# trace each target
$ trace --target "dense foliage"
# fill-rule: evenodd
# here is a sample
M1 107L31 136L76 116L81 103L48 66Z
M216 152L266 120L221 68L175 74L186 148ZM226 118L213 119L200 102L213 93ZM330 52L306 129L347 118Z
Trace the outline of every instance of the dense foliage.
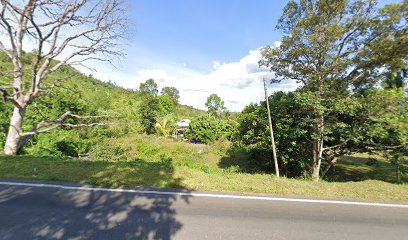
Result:
M379 152L386 155L392 161L398 164L394 159L401 161L406 161L406 149L408 149L408 96L401 88L387 89L373 88L346 100L348 104L338 104L333 107L331 114L327 115L326 140L331 147L324 151L322 164L324 168L323 173L328 171L338 157L347 153L358 152ZM311 111L303 106L311 99L298 91L291 93L276 92L269 98L271 109L280 169L288 176L304 176L312 171L312 154L309 150L311 143L311 134L313 127L307 116ZM263 171L271 171L273 167L268 128L266 104L262 102L258 104L252 104L246 107L238 119L238 126L233 136L234 143L249 152L252 160L251 167Z
M302 110L295 100L294 93L277 92L269 98L272 115L274 133L277 149L279 164L284 175L291 176L297 176L302 175L307 170L306 165L310 162L311 154L307 151L310 139L308 137L309 129L303 121ZM238 119L238 126L233 138L234 142L247 150L250 154L254 167L260 170L269 171L273 169L272 154L267 115L267 111L265 101L258 104L252 104L246 107Z
M222 139L230 139L233 133L236 126L236 123L232 120L222 118L218 118L211 114L204 114L194 119L191 123L189 127L186 131L186 137L200 143L211 143L217 140Z
M186 117L192 117L202 112L202 111L186 106L180 105L178 104L179 94L178 90L174 87L164 87L161 91L161 95L157 95L159 91L157 83L153 79L149 79L145 82L140 84L138 91L144 103L138 109L142 131L148 134L155 134L158 130L157 126L158 120L162 119L162 123L170 120L174 122ZM160 127L158 133L162 135L169 135L168 133L164 134ZM158 125L161 126L159 121Z
M324 0L298 1L292 0L287 4L277 25L277 29L282 31L284 35L278 47L267 46L262 49L262 58L260 64L269 68L275 73L272 82L278 82L290 80L302 83L302 87L297 93L298 102L306 112L304 120L311 126L312 130L309 135L312 143L310 150L313 154L313 178L319 181L322 162L325 149L332 147L330 136L333 126L337 124L334 118L341 112L347 113L349 102L354 101L352 97L376 85L378 81L387 77L397 70L405 67L408 50L408 29L406 23L408 1L388 5L378 10L375 0L348 0L328 1Z

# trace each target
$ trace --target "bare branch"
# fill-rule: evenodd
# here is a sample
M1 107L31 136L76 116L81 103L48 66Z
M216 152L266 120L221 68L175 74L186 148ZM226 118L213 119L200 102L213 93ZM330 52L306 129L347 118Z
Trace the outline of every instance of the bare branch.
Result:
M104 119L109 118L119 118L116 116L103 115L99 116L77 116L79 115L70 114L69 116L73 118L74 119L80 120L89 119L101 119L106 118Z
M31 98L35 97L47 87L41 89L41 84L48 75L56 71L61 67L67 65L77 65L86 66L82 63L90 60L105 61L113 64L112 57L119 56L123 54L118 48L118 40L122 39L125 34L125 14L121 0L107 0L103 1L85 0L64 0L52 1L48 0L42 1L29 0L23 5L4 0L0 0L0 24L6 31L11 43L12 51L7 50L4 44L0 41L0 51L4 52L13 60L16 95L26 94L22 97L24 104L32 102ZM31 86L29 90L25 92L22 84L23 66L21 58L24 36L27 36L36 43L35 53L36 57L33 64Z
M113 64L113 58L124 55L120 48L120 40L126 36L126 12L122 5L123 0L30 0L18 1L0 0L0 32L8 37L11 43L0 41L0 52L4 52L12 61L13 67L11 89L0 87L0 93L6 101L12 102L19 110L18 115L14 116L16 123L10 135L19 141L18 146L6 146L8 154L12 154L34 135L62 127L69 128L75 128L111 125L107 123L91 123L92 120L110 118L110 116L78 116L68 112L52 122L43 121L34 126L30 132L22 133L22 127L27 106L33 103L34 99L56 87L61 87L59 83L72 76L46 81L49 75L66 65L78 65L86 67L85 62L90 60L105 61ZM35 59L28 68L23 60L24 46L27 41L34 44ZM23 81L28 74L31 78L29 84Z
M9 94L7 90L3 88L0 88L0 92L1 92L4 98L4 100L8 100Z
M384 150L393 150L404 149L405 146L403 145L399 145L397 146L387 146L371 147L366 147L366 149L371 151Z
M2 42L0 40L0 51L1 51L7 55L11 60L13 56L12 55L6 48Z
M337 144L339 145L335 145L330 147L326 147L321 150L324 151L325 151L334 149L339 148L345 145L343 144Z
M0 87L0 92L2 93L4 100L4 101L8 101L12 103L13 103L13 105L19 108L21 108L22 107L20 103L14 99L14 97L10 95L6 89Z
M118 118L115 116L81 116L75 115L70 112L66 112L59 118L52 122L47 122L43 121L38 124L35 126L33 128L30 132L22 133L19 135L22 137L33 136L42 133L48 132L58 128L64 127L71 128L80 128L98 126L106 126L113 125L113 123L97 123L81 124L77 124L65 123L65 122L68 118L77 119L75 120L95 119Z
M78 75L78 73L74 73L66 76L62 78L60 78L56 80L50 85L46 87L40 88L38 88L38 91L33 94L35 94L34 97L36 97L37 92L47 92L57 87L62 87L58 84L66 80Z
M0 18L2 22L1 26L8 32L8 38L9 36L11 47L12 45L13 52L15 52L16 48L15 40L14 37L14 33L13 28L5 16L7 8L7 2L9 1L1 0L1 6L2 6L0 14Z
M62 123L60 124L54 125L48 128L41 129L34 132L23 133L22 135L23 137L30 136L39 135L37 134L45 133L49 132L58 128L62 128L64 127L73 129L90 127L99 126L107 126L114 125L111 123L100 123L82 124L76 124L78 125L72 124L66 124Z

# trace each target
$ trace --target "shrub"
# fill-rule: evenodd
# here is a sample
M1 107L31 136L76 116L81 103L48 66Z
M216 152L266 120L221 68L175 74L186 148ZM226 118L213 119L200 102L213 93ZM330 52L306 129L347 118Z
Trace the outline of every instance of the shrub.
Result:
M186 137L194 140L200 143L209 143L214 142L219 139L224 138L230 139L235 128L236 123L231 120L225 119L219 119L212 115L208 114L204 114L195 119L191 122L189 127L186 131Z

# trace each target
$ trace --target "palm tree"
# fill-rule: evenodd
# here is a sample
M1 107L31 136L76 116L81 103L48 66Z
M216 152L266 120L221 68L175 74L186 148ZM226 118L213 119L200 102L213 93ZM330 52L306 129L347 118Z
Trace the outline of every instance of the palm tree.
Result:
M174 121L171 119L166 117L161 120L162 121L157 122L155 126L158 134L167 137L169 137L174 129Z

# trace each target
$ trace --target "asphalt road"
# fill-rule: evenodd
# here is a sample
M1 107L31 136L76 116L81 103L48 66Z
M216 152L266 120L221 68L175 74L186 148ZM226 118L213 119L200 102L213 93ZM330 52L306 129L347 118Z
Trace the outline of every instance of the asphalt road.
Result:
M184 192L172 194L168 192L164 193L148 192L152 189L140 189L135 192L126 191L122 192L99 189L94 190L76 189L80 185L64 184L50 187L37 185L22 186L8 185L0 181L0 239L199 239L357 239L388 239L408 239L408 207L359 205L324 202L310 202L248 198L244 199L233 196Z

